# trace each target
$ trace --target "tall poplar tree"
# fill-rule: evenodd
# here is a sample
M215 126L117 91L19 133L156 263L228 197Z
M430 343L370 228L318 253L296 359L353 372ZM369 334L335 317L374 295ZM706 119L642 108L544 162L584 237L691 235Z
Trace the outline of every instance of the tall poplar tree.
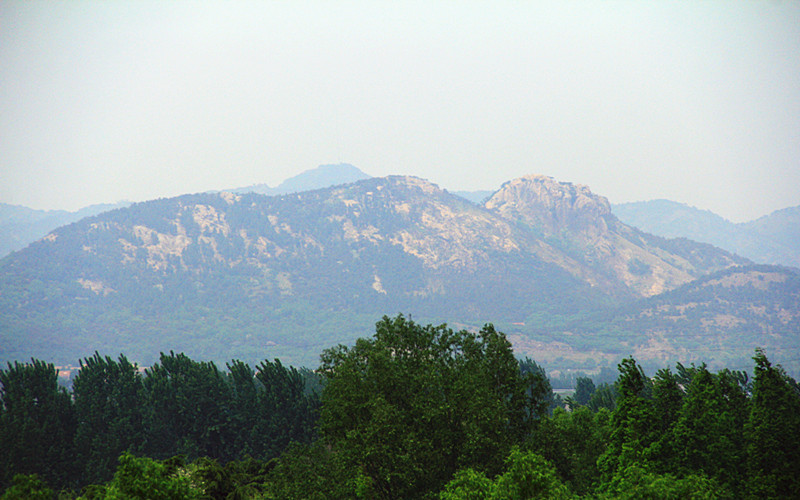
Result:
M34 359L29 363L15 363L0 371L0 451L0 487L8 486L15 474L39 474L49 484L59 487L72 486L75 481L73 440L76 426L74 409L69 395L57 382L58 373L53 364Z
M780 367L771 364L763 351L759 349L754 357L755 363L753 389L749 416L745 429L747 457L747 466L749 474L748 483L751 494L760 498L794 498L800 491L800 395L797 391L797 387L786 375Z

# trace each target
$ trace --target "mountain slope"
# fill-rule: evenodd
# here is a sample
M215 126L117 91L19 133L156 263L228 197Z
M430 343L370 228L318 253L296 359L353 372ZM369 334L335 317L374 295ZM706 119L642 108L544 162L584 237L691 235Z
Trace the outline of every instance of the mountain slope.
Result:
M96 350L113 354L120 351L145 364L157 357L159 350L173 350L222 362L234 357L254 362L267 357L281 357L287 362L312 366L323 348L361 336L380 315L404 312L429 321L452 321L464 326L481 326L484 322L519 323L531 318L577 318L589 311L613 309L662 289L673 289L698 277L745 261L715 248L686 240L670 241L646 235L619 222L607 210L608 202L584 188L536 177L509 182L481 207L419 178L397 176L371 179L314 191L272 197L256 194L206 193L134 204L62 227L25 249L0 261L0 343L4 360L34 357L72 362Z
M512 180L503 185L500 190L484 203L485 207L506 218L526 225L543 238L611 282L621 282L639 295L650 296L674 288L710 271L747 263L744 259L713 248L686 241L669 241L644 233L621 222L612 214L608 200L591 192L587 186L560 183L549 177L535 175Z
M612 206L613 213L626 223L653 234L669 238L683 237L698 241L709 243L760 263L800 267L800 207L794 207L781 210L747 223L733 223L707 210L702 210L683 204L666 200L652 200L654 201L627 203Z
M114 204L108 204L92 205L74 212L59 210L36 210L25 207L0 203L0 258L12 252L23 248L32 242L43 237L52 230L60 226L106 211L131 205L125 202Z

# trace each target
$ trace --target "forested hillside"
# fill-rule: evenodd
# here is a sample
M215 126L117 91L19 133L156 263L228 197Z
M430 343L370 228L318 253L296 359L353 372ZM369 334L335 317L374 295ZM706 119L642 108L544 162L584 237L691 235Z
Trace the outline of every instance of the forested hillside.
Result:
M488 324L477 333L417 323L399 316L379 321L372 336L324 350L316 372L283 366L279 361L264 361L254 368L237 360L226 364L226 369L179 354L166 354L144 371L121 355L117 360L96 355L85 358L69 392L57 385L54 365L37 360L0 369L0 487L6 490L1 498L50 498L56 490L61 498L443 498L794 498L800 489L800 386L759 349L755 351L751 371L710 370L704 365L664 367L648 375L632 356L621 360L616 383L596 385L588 378L578 378L574 395L563 400L553 393L541 367L529 359L517 360L506 337Z
M0 203L0 258L14 251L19 250L31 243L45 236L51 231L61 226L110 210L131 205L125 201L115 204L108 204L94 205L72 212L64 210L36 210L25 207Z

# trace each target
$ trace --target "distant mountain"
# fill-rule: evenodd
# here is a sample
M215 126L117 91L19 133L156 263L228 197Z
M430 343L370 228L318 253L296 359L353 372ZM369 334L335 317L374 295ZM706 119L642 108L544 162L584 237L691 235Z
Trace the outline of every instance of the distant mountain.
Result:
M251 193L270 195L287 194L325 188L341 184L345 184L367 179L371 177L353 165L343 163L337 164L321 165L317 168L305 171L284 181L276 187L271 187L265 184L260 184L234 189L230 191L238 194Z
M57 227L77 221L85 217L96 215L102 212L118 208L129 206L130 202L122 202L115 204L104 204L92 205L73 212L61 210L36 210L21 206L0 203L0 258L12 252L23 248L32 242L43 237Z
M453 191L452 193L456 195L466 199L472 202L477 204L481 204L493 194L494 194L494 191L482 190L477 191Z
M711 212L668 200L649 201L619 204L612 207L614 213L621 221L650 233L669 238L683 237L698 241L709 243L760 263L800 267L800 206L781 210L747 223L733 223Z
M621 223L611 212L608 201L583 187L535 175L507 182L480 207L418 178L392 176L288 195L206 193L152 201L90 217L60 228L21 251L0 260L0 361L34 357L68 363L96 351L112 354L123 352L144 365L155 360L159 351L178 350L200 359L228 360L235 357L252 362L278 356L288 363L314 366L320 350L367 334L380 315L404 312L424 321L449 321L460 327L479 327L487 321L512 328L517 348L527 349L531 344L553 346L553 336L583 318L591 322L598 311L611 311L748 261L706 244L655 237ZM626 340L620 337L613 345L602 344L611 354L619 351ZM578 359L592 354L592 347L563 359Z
M753 249L763 255L763 259L758 259L766 263L774 263L793 266L800 268L800 205L776 211L768 215L747 223L739 224L753 234L759 235L759 244Z

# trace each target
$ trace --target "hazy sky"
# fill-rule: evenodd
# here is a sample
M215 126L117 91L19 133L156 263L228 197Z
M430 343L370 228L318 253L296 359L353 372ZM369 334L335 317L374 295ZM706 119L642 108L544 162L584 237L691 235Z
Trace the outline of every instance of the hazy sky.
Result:
M272 185L319 164L349 162L371 175L408 174L424 177L450 190L496 189L502 182L529 173L543 173L561 180L585 184L614 202L667 198L711 210L734 221L749 220L783 207L800 205L800 1L728 1L664 2L564 1L277 2L1 1L0 6L0 202L72 210L94 203L147 199L261 183Z

